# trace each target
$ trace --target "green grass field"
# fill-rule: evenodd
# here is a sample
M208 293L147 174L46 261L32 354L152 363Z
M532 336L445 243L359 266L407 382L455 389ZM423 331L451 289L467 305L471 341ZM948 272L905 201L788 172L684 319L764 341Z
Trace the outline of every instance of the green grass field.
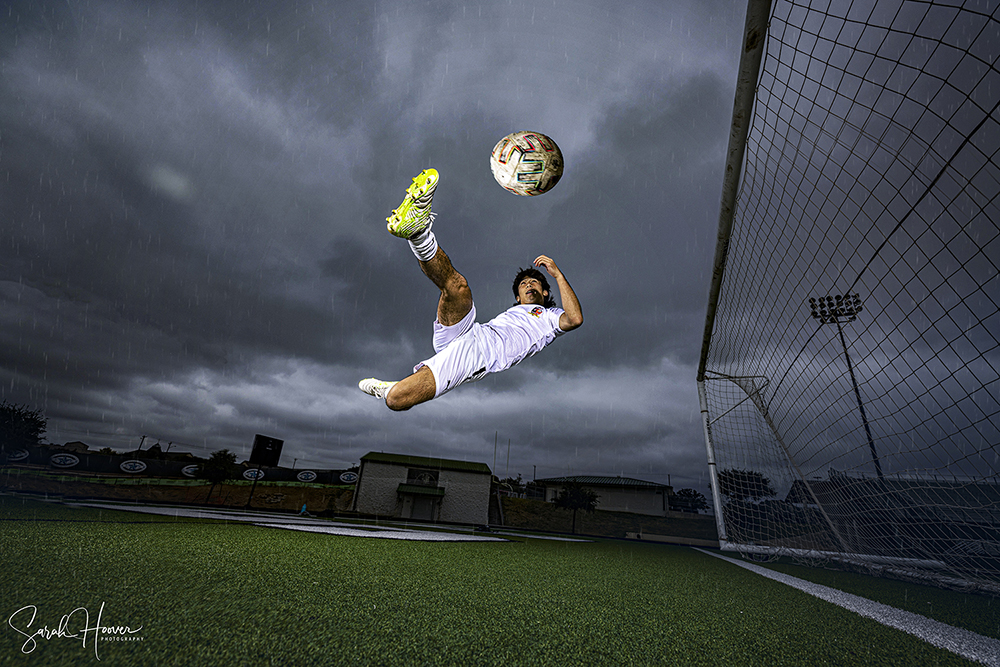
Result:
M662 665L951 665L972 663L946 651L689 548L611 540L577 543L526 538L500 543L414 542L325 535L256 527L245 523L185 519L65 506L0 495L0 570L4 624L0 637L0 665ZM996 638L999 607L989 598L969 595L963 613L959 595L907 584L904 604L936 600L947 621ZM103 602L102 626L142 627L132 641L98 641L100 664L95 660L94 642L66 637L37 638L32 651L25 654L26 632L58 628L61 617L83 607L90 613L92 626ZM869 586L868 598L886 595L894 601L903 590L866 577L839 574L845 586ZM27 627L27 605L38 610L33 626Z

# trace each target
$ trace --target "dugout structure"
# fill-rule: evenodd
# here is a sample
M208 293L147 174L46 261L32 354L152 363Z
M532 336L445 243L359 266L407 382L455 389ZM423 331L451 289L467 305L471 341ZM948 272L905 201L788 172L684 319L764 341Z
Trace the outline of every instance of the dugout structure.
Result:
M1000 4L985 0L750 0L724 181L715 261L697 380L721 546L757 558L785 555L842 561L864 569L955 587L1000 591L1000 239L1000 69Z

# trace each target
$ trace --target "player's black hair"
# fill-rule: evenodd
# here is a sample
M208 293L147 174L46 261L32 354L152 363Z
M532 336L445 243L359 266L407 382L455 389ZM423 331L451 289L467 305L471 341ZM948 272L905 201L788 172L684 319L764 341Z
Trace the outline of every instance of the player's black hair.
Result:
M556 303L545 275L539 270L535 268L520 268L513 282L512 291L516 298L518 297L518 286L525 278L529 277L537 279L541 284L544 291L549 293L545 297L543 306L547 308L555 307ZM514 304L517 305L517 300Z

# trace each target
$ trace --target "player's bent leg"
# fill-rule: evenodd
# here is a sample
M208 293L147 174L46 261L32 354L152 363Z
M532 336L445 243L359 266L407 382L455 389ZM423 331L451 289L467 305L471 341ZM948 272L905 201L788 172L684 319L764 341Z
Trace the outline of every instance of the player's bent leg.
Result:
M438 322L445 326L450 326L462 320L472 307L472 296L466 279L455 270L447 254L439 248L436 238L431 230L433 219L431 208L433 196L439 180L438 171L427 168L415 177L399 207L387 218L387 227L392 234L407 239L423 271L441 291L438 309Z
M422 366L416 372L393 385L385 396L386 406L395 411L403 411L419 404L434 399L436 392L436 383L432 370L426 366Z

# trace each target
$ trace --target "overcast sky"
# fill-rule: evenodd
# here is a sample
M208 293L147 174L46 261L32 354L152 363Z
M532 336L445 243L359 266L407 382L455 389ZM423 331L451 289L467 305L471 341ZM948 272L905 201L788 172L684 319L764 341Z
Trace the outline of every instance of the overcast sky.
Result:
M621 475L709 491L695 377L704 321L746 2L727 0L629 2L292 2L13 1L0 23L0 399L41 409L48 419L47 440L126 450L157 443L201 455L226 447L245 458L257 433L285 440L282 465L347 468L371 450L486 462L499 476ZM394 413L356 388L362 377L398 379L429 355L437 291L422 275L406 243L385 233L385 221L414 175L432 165L442 174L434 201L437 239L471 284L481 322L512 304L512 276L542 252L554 257L581 299L587 323L523 364L407 412ZM559 143L567 168L557 188L539 198L511 196L494 182L488 164L490 149L503 135L522 128L543 132Z

